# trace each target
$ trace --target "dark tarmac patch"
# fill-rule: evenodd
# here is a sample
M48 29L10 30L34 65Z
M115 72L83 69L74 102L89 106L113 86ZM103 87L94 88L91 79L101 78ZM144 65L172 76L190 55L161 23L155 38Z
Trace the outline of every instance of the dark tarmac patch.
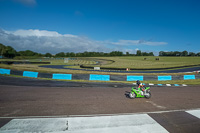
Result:
M0 129L2 127L13 119L9 118L1 118L0 121Z
M147 114L150 116L157 122L171 133L199 133L200 129L200 119L194 116L189 114L189 113L181 111L177 111L177 112L157 113L153 113Z

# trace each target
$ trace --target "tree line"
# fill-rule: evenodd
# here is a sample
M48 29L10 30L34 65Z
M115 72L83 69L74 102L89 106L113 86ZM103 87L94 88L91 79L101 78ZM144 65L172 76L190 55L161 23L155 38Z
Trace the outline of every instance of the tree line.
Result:
M20 51L16 51L13 47L9 46L6 46L0 43L0 54L1 58L2 56L7 58L11 58L18 57L18 59L26 57L32 58L43 57L101 57L118 56L154 56L154 53L152 52L142 52L141 50L137 50L136 54L132 54L128 52L124 53L120 51L113 51L109 53L99 52L86 52L88 51L76 53L72 52L66 52L68 53L62 52L60 52L54 55L53 55L50 53L43 54L31 51L31 50ZM160 51L159 54L159 56L200 56L200 52L198 53L183 51L184 52L174 51L168 52Z
M200 56L200 52L197 53L185 51L180 52L178 51L174 51L168 52L160 51L159 54L159 56Z
M71 52L63 53L65 52L60 52L54 55L53 55L50 53L43 54L31 51L32 50L19 51L17 52L14 48L10 46L6 46L0 43L0 56L7 57L7 58L11 58L18 57L18 58L23 57L27 57L25 56L32 57L64 57L100 57L117 56L154 56L153 52L148 53L146 52L141 52L141 50L138 50L136 54L131 54L128 52L124 53L120 51L113 51L109 53L99 52L87 52L87 51L80 53L82 52L77 53Z
M131 54L128 52L127 51L124 55L124 53L120 51L113 51L109 53L99 52L88 52L86 51L82 53L78 53L70 52L66 53L62 52L56 54L55 57L101 57L116 56L154 56L153 52L148 53L146 52L141 52L141 50L138 50L136 54Z
M17 52L14 48L10 46L6 46L0 43L0 56L8 58L13 58L17 56L36 56L41 57L45 55L35 52L34 52L30 50L23 51L19 51Z

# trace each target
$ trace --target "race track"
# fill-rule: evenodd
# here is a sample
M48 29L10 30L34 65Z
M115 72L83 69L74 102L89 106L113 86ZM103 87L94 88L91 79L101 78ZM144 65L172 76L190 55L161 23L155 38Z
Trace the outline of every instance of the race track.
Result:
M69 117L85 116L114 115L133 114L137 113L139 114L143 113L148 114L151 118L159 123L166 129L171 132L176 131L188 131L188 129L194 129L193 133L199 131L200 127L200 120L194 116L190 115L185 111L189 110L198 109L200 108L200 86L174 87L151 87L152 98L148 99L142 98L131 99L126 96L130 91L131 88L127 86L112 86L108 85L100 86L70 86L70 82L68 87L66 81L64 87L48 86L49 81L47 81L43 80L39 82L40 86L22 85L16 84L10 85L8 84L0 85L0 127L2 127L11 120L15 118L35 118L46 117L50 118ZM25 80L23 78L19 78L17 82L22 84ZM136 117L134 114L130 117ZM180 121L186 121L181 124ZM11 125L14 122L16 121L11 121ZM55 84L59 84L58 80ZM157 112L164 112L162 113L155 113ZM167 122L166 119L169 121L171 122Z
M17 86L1 85L0 88L0 102L1 100L0 109L1 107L0 114L1 117L20 116L36 116L77 115L105 114L133 113L146 112L162 111L173 110L192 109L200 107L200 86L184 87L152 87L151 89L152 97L149 99L142 98L130 99L125 95L130 92L130 88L126 87L119 88L109 87L41 87L21 86Z

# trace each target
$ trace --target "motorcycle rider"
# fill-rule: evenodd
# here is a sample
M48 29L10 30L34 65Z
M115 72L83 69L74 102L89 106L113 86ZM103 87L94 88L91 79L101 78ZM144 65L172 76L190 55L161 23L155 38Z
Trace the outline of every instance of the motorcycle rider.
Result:
M139 82L141 81L137 80L136 83L138 87L136 88L142 92L142 96L144 93L144 88L145 88L143 84Z

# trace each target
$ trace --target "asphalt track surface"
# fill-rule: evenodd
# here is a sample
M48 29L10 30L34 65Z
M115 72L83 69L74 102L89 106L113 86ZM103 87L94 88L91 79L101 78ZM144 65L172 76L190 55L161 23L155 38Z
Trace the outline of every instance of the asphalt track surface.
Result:
M94 84L92 85L84 83L64 82L56 81L36 80L24 78L17 78L4 76L0 76L0 127L1 127L14 118L21 117L34 117L52 116L57 117L61 116L84 115L94 115L99 114L103 115L110 114L138 113L145 112L170 111L165 113L148 113L152 118L158 122L170 132L200 132L200 119L198 119L181 110L195 109L200 108L200 86L174 87L151 87L152 98L148 99L142 98L131 99L127 96L130 91L131 87L121 84L117 85L113 84ZM172 110L179 110L177 111L171 111Z
M196 67L183 68L171 70L159 70L149 71L145 70L144 72L144 70L140 71L135 70L133 71L122 71L118 70L120 71L116 70L115 71L113 70L99 70L83 69L68 68L66 67L70 65L42 65L38 67L52 68L57 69L64 69L77 70L92 71L97 71L110 72L125 73L180 73L189 72L198 71L200 70L200 66Z

